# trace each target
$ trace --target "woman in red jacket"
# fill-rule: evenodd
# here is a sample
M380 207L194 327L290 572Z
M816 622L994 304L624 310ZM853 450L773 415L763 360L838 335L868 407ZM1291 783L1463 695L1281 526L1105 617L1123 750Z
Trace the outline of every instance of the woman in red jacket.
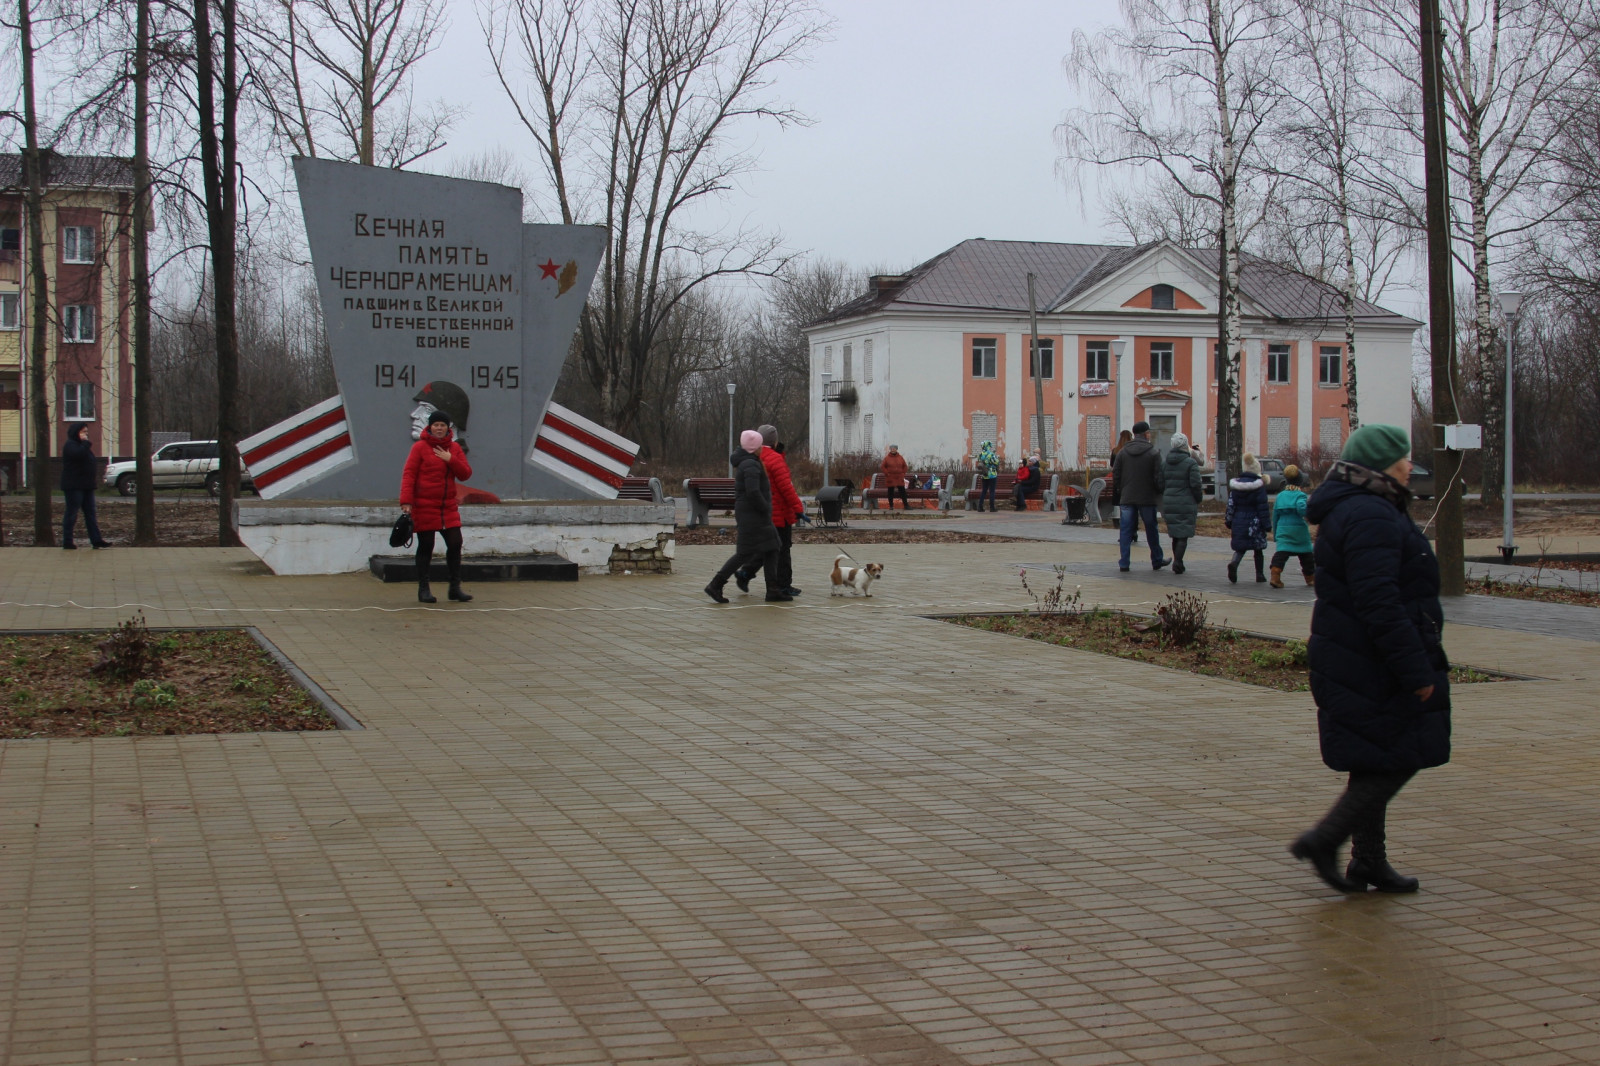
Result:
M454 439L451 420L443 411L435 410L429 417L426 429L410 451L403 472L400 499L402 512L412 515L417 540L416 559L419 585L418 598L421 603L437 603L428 584L436 532L443 532L449 581L448 599L469 602L473 597L462 590L460 580L462 538L456 482L470 479L472 471L461 445Z

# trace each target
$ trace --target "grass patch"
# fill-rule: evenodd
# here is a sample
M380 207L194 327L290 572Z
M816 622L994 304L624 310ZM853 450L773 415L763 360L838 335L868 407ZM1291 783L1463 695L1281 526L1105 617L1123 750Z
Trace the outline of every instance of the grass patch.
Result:
M131 736L329 730L337 724L310 693L300 686L245 629L149 632L140 618L109 634L101 630L66 634L0 636L0 740L45 737Z

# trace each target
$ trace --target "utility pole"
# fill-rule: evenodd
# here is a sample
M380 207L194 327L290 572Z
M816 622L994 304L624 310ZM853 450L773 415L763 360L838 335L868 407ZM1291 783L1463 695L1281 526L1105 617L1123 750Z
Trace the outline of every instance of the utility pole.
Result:
M1037 439L1042 460L1046 464L1050 458L1050 450L1046 430L1042 376L1042 354L1039 349L1037 329L1037 315L1035 295L1035 275L1031 272L1026 275L1030 316L1030 362L1035 386Z
M1460 484L1462 453L1444 449L1444 427L1460 422L1456 401L1457 368L1449 198L1449 177L1442 83L1443 59L1440 0L1420 0L1420 45L1424 146L1432 402L1435 474L1439 490L1434 534L1443 596L1465 595L1464 528Z
M137 0L135 71L134 162L134 196L132 230L132 264L134 299L133 357L134 413L134 449L136 461L135 545L154 546L156 542L152 452L150 430L150 282L147 249L151 190L148 147L149 103L150 0Z

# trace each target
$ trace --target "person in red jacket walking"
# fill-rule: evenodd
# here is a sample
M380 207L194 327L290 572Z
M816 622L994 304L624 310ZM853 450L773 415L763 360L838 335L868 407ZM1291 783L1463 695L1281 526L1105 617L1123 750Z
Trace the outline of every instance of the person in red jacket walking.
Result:
M450 416L436 409L428 417L426 428L411 449L404 467L400 496L401 511L412 516L417 542L418 600L423 603L437 603L430 589L429 574L437 533L442 533L445 543L449 583L448 598L454 601L469 602L473 597L462 590L460 580L462 537L456 482L470 479L472 472L460 443L455 441Z
M758 455L767 474L771 489L772 507L772 522L778 533L781 544L778 555L777 572L774 576L774 583L790 596L799 595L801 590L793 586L792 539L794 525L805 512L804 504L793 485L791 475L784 455L778 449L778 432L775 426L767 424L758 427L764 445ZM747 593L749 583L760 567L747 571L741 571L735 574L736 584Z

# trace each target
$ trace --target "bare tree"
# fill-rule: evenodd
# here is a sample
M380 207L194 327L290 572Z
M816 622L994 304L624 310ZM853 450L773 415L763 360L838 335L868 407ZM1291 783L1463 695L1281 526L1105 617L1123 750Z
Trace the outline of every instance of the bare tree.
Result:
M414 99L411 81L414 68L431 51L446 25L441 0L275 0L255 35L261 54L260 81L277 131L295 154L352 160L364 164L403 168L444 147L447 130L461 110L440 102L423 108Z
M1241 318L1239 295L1241 232L1239 212L1241 185L1250 180L1259 138L1276 101L1266 74L1275 46L1271 13L1256 0L1120 0L1126 26L1109 28L1093 35L1077 32L1064 66L1074 83L1089 90L1091 104L1071 110L1057 132L1069 176L1080 177L1085 168L1152 169L1186 196L1216 211L1219 264L1219 340L1217 354L1217 458L1236 466L1243 448L1242 411L1239 401Z
M538 148L555 216L568 223L590 216L606 226L610 239L582 325L577 363L601 419L624 434L638 428L655 378L680 304L716 278L775 274L787 260L776 238L741 228L728 232L697 231L689 218L696 208L726 191L754 160L728 142L745 119L763 119L786 125L804 121L797 112L772 101L767 94L779 68L801 60L824 28L811 0L485 0L479 15L497 76Z
M1543 226L1566 215L1576 191L1560 182L1557 147L1572 113L1556 105L1582 62L1584 39L1563 6L1552 0L1442 0L1445 116L1449 132L1449 161L1459 208L1452 212L1457 259L1473 275L1474 345L1465 360L1472 367L1471 388L1478 398L1484 429L1483 469L1498 470L1504 410L1502 350L1492 304L1492 261L1496 255L1513 255ZM1415 63L1416 0L1401 5L1369 0L1366 9L1377 32L1366 38L1401 90L1390 109L1394 125L1421 142L1420 75ZM1499 500L1501 480L1488 475L1482 484L1486 500ZM1396 203L1416 202L1415 185L1391 196Z
M51 512L51 480L48 470L51 440L46 371L46 348L49 317L49 298L43 241L44 160L39 143L39 120L36 106L35 67L32 0L19 0L19 29L23 99L25 194L27 219L28 263L32 299L29 313L30 361L30 417L33 423L36 466L34 473L34 544L51 547L55 543Z

